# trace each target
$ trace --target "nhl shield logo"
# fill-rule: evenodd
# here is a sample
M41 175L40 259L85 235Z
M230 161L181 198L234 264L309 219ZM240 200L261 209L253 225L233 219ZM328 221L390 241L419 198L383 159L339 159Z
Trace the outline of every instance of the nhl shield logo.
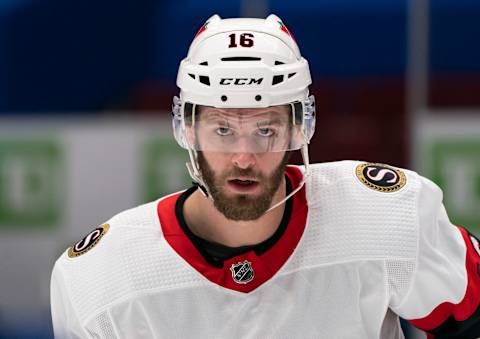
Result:
M232 273L232 277L235 282L239 284L246 284L253 280L254 276L254 271L250 262L246 260L245 261L234 264L230 267L230 269Z

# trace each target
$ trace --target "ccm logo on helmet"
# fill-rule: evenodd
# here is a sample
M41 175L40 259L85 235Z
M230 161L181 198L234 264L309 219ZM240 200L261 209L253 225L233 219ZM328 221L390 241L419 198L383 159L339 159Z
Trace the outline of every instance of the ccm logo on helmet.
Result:
M222 78L219 84L222 85L250 85L255 84L259 85L263 82L263 78L257 78L259 79L251 78Z

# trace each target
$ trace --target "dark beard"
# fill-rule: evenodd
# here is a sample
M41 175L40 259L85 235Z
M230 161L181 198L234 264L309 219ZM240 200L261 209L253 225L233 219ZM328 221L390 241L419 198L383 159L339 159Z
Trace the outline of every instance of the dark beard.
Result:
M284 175L285 167L290 157L290 153L286 152L281 162L269 177L265 177L262 173L257 173L252 169L245 169L235 168L230 172L222 174L216 182L215 173L206 160L201 152L198 152L198 162L203 179L208 188L213 200L215 208L224 215L228 219L236 221L249 221L258 219L267 211L271 204L273 197L281 182ZM238 176L246 176L255 178L264 188L263 192L258 196L253 196L238 194L232 197L228 196L222 191L220 183L224 184L226 177L235 177Z

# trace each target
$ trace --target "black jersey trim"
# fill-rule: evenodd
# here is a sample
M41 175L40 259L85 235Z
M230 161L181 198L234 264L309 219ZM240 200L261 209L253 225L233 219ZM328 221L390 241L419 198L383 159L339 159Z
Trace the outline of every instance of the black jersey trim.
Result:
M462 321L456 320L453 315L449 316L442 324L434 329L427 331L434 336L435 339L451 338L470 339L480 338L480 305L478 305L476 309L470 317ZM467 230L459 226L459 230L464 230L468 239L464 241L470 241L473 251L477 251L472 238L479 240L478 238ZM480 274L478 263L477 261L476 266L475 274Z
M180 195L175 205L175 213L180 226L184 232L207 262L213 266L219 268L223 268L224 261L253 250L259 256L267 251L280 239L285 232L289 223L293 207L293 199L291 198L286 201L284 212L279 226L272 236L258 244L247 246L235 247L231 247L208 241L194 234L187 225L183 212L183 207L186 200L198 187L194 185ZM287 175L285 175L286 183L286 195L290 194L292 190L292 185ZM214 256L209 250L210 247L213 251L221 254L221 258Z
M441 325L433 330L429 330L428 333L433 334L435 339L453 338L470 339L480 338L480 305L471 316L467 319L463 321L456 321L452 315Z

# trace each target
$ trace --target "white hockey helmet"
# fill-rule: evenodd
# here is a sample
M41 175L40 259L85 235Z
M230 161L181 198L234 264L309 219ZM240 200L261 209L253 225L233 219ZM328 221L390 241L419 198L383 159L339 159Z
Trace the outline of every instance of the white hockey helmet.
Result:
M172 109L174 134L178 144L189 151L191 162L187 166L193 179L203 185L203 181L199 172L196 153L199 149L189 140L187 130L195 121L195 108L199 105L220 108L256 108L290 104L292 116L291 123L301 131L302 140L280 150L301 149L305 164L308 169L308 155L307 146L314 132L315 124L315 108L314 97L309 94L308 86L312 83L308 63L301 55L295 40L280 18L272 14L265 19L242 18L222 19L217 15L213 15L201 28L196 35L189 49L187 57L181 61L177 77L177 85L180 89L180 97L174 97Z

